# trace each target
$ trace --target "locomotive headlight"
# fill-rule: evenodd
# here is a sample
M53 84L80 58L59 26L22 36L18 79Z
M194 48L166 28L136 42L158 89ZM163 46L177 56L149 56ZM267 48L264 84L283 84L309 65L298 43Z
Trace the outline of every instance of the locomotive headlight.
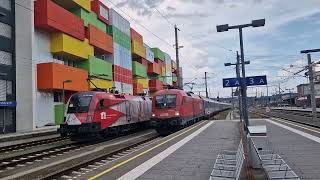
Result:
M176 111L175 114L175 116L180 116L180 115L179 111Z
M156 114L152 113L152 117L155 117L155 115Z

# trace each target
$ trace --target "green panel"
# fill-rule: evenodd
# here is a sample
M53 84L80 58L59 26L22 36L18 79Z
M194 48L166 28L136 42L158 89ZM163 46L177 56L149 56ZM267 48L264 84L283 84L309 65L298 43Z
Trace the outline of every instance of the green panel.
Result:
M163 51L162 51L158 48L152 48L152 50L154 54L154 58L160 59L160 60L164 61L165 59L165 55Z
M63 123L64 121L64 116L63 118L64 114L63 116L64 112L64 105L62 104L58 104L60 105L56 105L54 106L55 118L55 125L59 125Z
M87 28L89 23L90 24L96 27L102 31L105 32L107 32L107 25L98 19L96 14L93 12L87 12L86 10L79 8L77 9L72 9L71 12L78 16L82 19L83 19L84 23L84 24Z
M113 41L129 50L131 50L131 40L130 36L129 36L121 31L116 27L111 25L110 25L108 26L107 27L107 33L113 37Z
M132 63L132 72L134 76L138 76L146 78L147 76L147 68L143 65L138 62L134 61Z
M173 76L172 79L173 82L177 82L177 76Z
M97 58L93 56L89 56L89 59L86 61L81 62L79 65L79 67L88 71L89 75L96 75L104 79L113 81L111 80L113 79L112 72L112 64L108 62L101 59Z

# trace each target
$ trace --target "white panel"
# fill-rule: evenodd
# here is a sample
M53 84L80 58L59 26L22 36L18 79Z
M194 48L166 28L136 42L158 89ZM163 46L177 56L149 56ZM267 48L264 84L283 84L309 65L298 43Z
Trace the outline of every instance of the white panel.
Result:
M144 44L144 46L146 50L146 58L148 61L153 63L154 61L154 54L152 50L148 45Z
M12 29L10 25L0 22L0 36L3 36L11 39L12 35Z
M54 120L54 98L52 94L51 93L43 92L38 92L37 89L37 84L36 69L35 67L34 83L33 87L34 89L35 97L34 101L35 111L35 125L37 128L42 127L46 125L54 125L55 121ZM56 59L54 60L52 55L50 52L50 33L40 30L36 30L35 28L34 34L34 38L33 59L33 63L34 65L39 63L54 62L58 62L62 63L61 61Z
M130 22L124 18L113 9L111 9L110 12L110 24L116 27L121 31L128 35L129 37L130 35Z
M8 52L2 51L0 51L0 64L11 65L12 65L12 54Z
M42 127L46 125L53 125L55 124L54 117L54 98L52 93L42 92L37 92L36 95L36 107L37 115L36 113L37 119L37 120L35 123L37 128Z
M11 0L0 0L0 7L10 11L11 9Z
M53 61L53 57L50 51L50 33L39 30L35 30L34 37L34 47L33 60L37 62L35 62L36 64L39 63L51 62Z

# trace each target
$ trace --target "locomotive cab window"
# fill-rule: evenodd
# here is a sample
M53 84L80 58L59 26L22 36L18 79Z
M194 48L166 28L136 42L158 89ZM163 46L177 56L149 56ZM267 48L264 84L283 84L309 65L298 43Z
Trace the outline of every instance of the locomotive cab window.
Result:
M157 108L168 108L175 107L176 105L176 95L158 95L160 96L156 96L155 104Z
M68 108L67 114L68 113L79 113L88 112L90 103L92 98L91 96L72 96L69 103Z

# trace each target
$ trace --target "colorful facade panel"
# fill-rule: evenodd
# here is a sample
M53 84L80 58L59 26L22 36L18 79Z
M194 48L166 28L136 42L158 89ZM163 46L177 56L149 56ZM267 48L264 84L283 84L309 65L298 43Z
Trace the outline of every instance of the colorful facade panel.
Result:
M88 89L88 85L87 81L88 75L87 71L81 69L63 65L62 64L52 63L40 63L42 64L37 64L37 84L38 90L59 90L63 89L63 82L69 80L67 81L71 81L67 83L64 83L64 88L65 90L76 91L87 91Z
M132 40L132 46L131 44L132 49L132 53L143 58L146 58L146 52L144 47L142 43L138 42L139 41Z
M113 79L112 74L112 64L108 62L101 59L97 58L93 56L89 56L89 59L86 61L84 61L79 64L80 68L87 70L89 75L94 76L100 77L103 79L107 80L111 80Z
M56 54L63 56L66 56L72 59L88 59L89 56L93 56L94 54L94 48L90 45L89 44L87 39L84 40L86 41L81 41L65 34L61 33L56 33L51 35L51 53Z
M37 28L46 30L50 32L62 32L80 40L84 40L85 38L85 32L84 23L82 19L76 16L75 15L49 0L37 0L34 4L35 13L34 17L35 27Z
M93 12L89 12L81 8L77 9L72 9L72 13L73 13L81 18L84 22L84 26L88 27L89 25L90 24L94 26L104 32L106 32L106 27L107 25L98 19L96 14Z
M82 8L86 10L87 11L91 11L91 7L90 0L53 0L61 6L65 8L66 9L73 9Z
M89 25L87 29L87 38L89 39L89 43L97 48L102 51L108 53L113 53L113 40L111 36L100 30L94 26L90 24Z
M109 12L110 12L109 8L107 6L100 2L100 0L92 0L91 3L91 10L97 14L99 20L103 21L105 24L109 25L109 20L110 16Z

